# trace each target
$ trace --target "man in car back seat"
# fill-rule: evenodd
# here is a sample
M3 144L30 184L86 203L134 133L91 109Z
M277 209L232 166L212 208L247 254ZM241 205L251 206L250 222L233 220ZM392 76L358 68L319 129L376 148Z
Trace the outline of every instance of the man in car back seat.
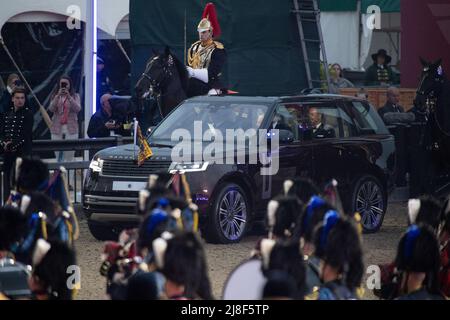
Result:
M323 114L319 112L317 108L313 107L309 109L309 116L311 124L313 131L313 137L316 138L332 138L336 137L335 131L334 128L328 125L323 123Z

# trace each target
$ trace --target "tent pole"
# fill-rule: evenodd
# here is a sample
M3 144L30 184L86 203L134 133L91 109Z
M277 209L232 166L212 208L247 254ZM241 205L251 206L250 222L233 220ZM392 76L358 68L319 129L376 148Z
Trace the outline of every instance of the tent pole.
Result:
M131 64L131 60L123 46L120 41L117 37L118 36L115 36L115 40L117 45L129 63Z
M363 31L362 30L362 11L361 13L362 7L361 0L358 0L357 2L357 6L358 24L358 70L362 70L361 51L361 39Z
M0 35L0 43L9 57L11 61L20 75L28 89L31 93L36 102L38 103L39 109L44 120L48 128L50 129L52 125L52 122L46 110L42 105L33 90L24 76L20 68L4 42L3 38Z
M87 139L87 131L89 122L94 112L96 97L96 86L94 74L96 64L94 60L96 57L96 46L94 42L96 38L94 34L96 32L94 24L94 7L97 1L86 0L86 18L84 38L84 65L85 85L84 89L85 93L84 109L85 117L85 126L84 135ZM85 150L85 161L89 160L89 152Z

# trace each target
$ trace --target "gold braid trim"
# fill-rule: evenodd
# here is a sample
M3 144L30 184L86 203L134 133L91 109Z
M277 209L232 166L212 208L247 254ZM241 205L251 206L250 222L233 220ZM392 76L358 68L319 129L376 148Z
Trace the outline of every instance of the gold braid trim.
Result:
M46 239L47 241L48 237L47 228L45 219L41 218L41 225L42 235L45 241Z

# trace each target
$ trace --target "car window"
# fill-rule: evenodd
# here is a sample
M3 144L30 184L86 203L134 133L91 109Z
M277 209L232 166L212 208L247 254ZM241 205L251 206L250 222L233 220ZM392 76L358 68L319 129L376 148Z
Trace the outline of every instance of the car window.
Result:
M345 138L352 137L357 135L357 130L355 124L348 113L342 108L339 108L339 111L340 117L342 121L342 137Z
M307 127L311 130L312 138L315 139L323 139L339 137L340 135L340 115L337 107L330 104L315 104L307 105L305 109L305 118L303 122L307 124Z
M350 105L352 110L353 118L358 130L360 135L373 134L388 134L387 129L379 116L370 105L357 101L353 101Z
M279 105L276 110L271 123L268 129L288 130L292 133L295 141L299 141L299 124L298 120L299 116L299 111L298 106L292 105Z
M228 128L233 130L242 129L246 131L250 129L259 129L268 113L269 105L257 103L253 104L249 103L233 103L222 101L212 103L188 101L182 104L160 123L160 124L154 131L151 137L154 140L160 140L171 141L174 130L182 129L186 132L188 132L191 139L202 139L202 136L195 138L195 132L194 123L201 125L202 134L209 130L214 131L220 131L224 137Z

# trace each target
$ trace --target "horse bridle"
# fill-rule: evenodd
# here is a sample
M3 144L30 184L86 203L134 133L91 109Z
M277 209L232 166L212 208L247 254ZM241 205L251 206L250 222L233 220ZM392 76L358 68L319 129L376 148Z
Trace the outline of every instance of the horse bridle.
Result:
M425 97L426 101L425 103L427 107L427 114L435 116L434 117L434 119L436 124L438 128L441 133L448 137L450 137L450 135L442 129L437 117L436 108L437 99L435 94L435 90L433 89L425 95L425 91L419 91L421 88L425 79L431 75L428 73L427 75L422 78L419 86L416 92L416 93ZM441 85L444 81L443 77L438 78L434 77L434 83L441 83ZM423 71L428 72L429 73L429 69Z
M150 88L149 88L152 93L152 95L162 95L161 88L173 75L173 74L168 65L163 65L162 70L163 68L163 73L162 71L161 76L159 79L155 79L151 77L148 73L149 73L152 67L152 65L143 72L141 77L147 78L150 82ZM149 63L153 64L153 61Z

